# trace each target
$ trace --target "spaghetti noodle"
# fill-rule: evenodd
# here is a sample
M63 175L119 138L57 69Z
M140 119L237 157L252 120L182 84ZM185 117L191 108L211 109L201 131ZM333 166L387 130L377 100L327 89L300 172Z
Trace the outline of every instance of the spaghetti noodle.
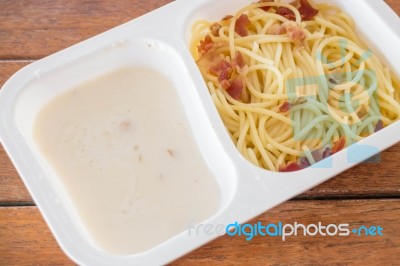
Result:
M296 171L307 167L327 157L393 123L400 120L400 80L378 60L356 34L353 20L336 6L325 4L311 4L306 0L299 0L291 3L269 0L265 0L245 7L233 16L227 16L217 23L201 20L195 23L192 30L191 51L206 82L213 101L232 139L243 156L253 163L263 168L274 171Z

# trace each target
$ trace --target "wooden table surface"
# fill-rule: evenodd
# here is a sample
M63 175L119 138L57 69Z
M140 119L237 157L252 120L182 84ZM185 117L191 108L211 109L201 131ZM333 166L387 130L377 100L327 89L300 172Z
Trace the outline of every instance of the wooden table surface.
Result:
M277 238L257 237L248 243L244 238L223 236L172 263L176 265L213 264L220 265L281 265L285 264L328 265L400 265L400 143L382 153L382 162L378 164L370 164L364 163L293 199L256 218L252 222L277 222L292 223L297 222L307 224L321 222L325 224L346 222L352 225L379 225L384 228L384 236L376 237L367 236L331 237L293 237L284 242ZM68 1L56 0L0 0L0 87L15 72L23 66L141 15L170 2L170 0L130 0L72 0ZM0 265L73 265L74 263L65 256L58 246L8 157L0 145ZM389 5L400 15L400 0L386 0Z

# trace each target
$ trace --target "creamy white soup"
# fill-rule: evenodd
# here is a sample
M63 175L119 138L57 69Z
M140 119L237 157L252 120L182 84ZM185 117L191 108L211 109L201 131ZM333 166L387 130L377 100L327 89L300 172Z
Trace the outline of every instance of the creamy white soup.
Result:
M34 129L34 138L41 151L61 181L89 234L101 249L114 254L132 254L144 251L186 230L191 222L199 222L208 218L217 212L220 202L220 191L216 180L210 171L199 150L190 131L184 111L173 83L159 71L143 67L127 67L105 74L71 89L48 103L39 113L36 119Z

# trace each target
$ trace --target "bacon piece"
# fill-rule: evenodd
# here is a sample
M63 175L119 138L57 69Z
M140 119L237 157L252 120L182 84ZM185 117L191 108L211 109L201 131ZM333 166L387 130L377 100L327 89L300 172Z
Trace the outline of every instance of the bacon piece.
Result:
M284 102L279 108L280 112L284 113L285 112L289 111L292 108L297 105L299 105L303 104L307 102L307 98L303 97L297 97L293 102L293 99L291 103L289 102Z
M296 17L292 10L288 9L290 8L282 7L278 7L280 8L277 8L276 12L277 14L282 16L290 20L295 21L296 19Z
M222 20L222 21L226 21L231 19L232 18L234 17L232 15L229 15L225 16Z
M299 9L300 5L300 0L295 0L290 3L290 4L296 8Z
M319 162L327 158L332 155L332 151L330 147L327 147L319 149L313 151L312 153L313 159L314 157L315 162ZM298 166L303 169L308 167L312 165L311 164L307 158L308 157L302 157L299 159Z
M298 9L301 15L302 20L305 21L310 20L319 13L319 10L312 7L310 3L306 0L300 0L300 6Z
M248 31L247 26L251 23L247 16L248 15L243 14L236 20L235 27L235 32L239 34L242 38L243 37L248 35Z
M322 149L318 149L313 151L311 152L313 153L311 153L316 163L317 162L318 162L324 159L323 157L323 153Z
M292 41L297 45L301 45L303 44L306 37L306 36L303 30L294 22L287 22L283 23L284 28L285 26L286 32Z
M284 102L279 108L279 110L282 114L283 113L287 112L294 106L288 102Z
M222 59L214 66L210 68L209 72L213 75L218 76L223 70L230 69L232 68L231 63L223 59Z
M367 114L367 110L366 112L365 108L361 108L359 112L358 111L357 116L362 120L364 119ZM377 129L378 128L375 128L375 133Z
M303 169L309 167L311 165L309 161L306 157L302 157L302 159L301 157L298 164L301 169Z
M268 28L267 33L267 34L274 35L282 35L286 33L286 30L284 26L280 25L273 25L272 27Z
M301 45L303 44L306 37L305 33L302 28L298 26L295 22L289 21L291 22L286 22L280 25L275 25L269 28L267 32L268 34L275 35L281 35L286 33L296 45Z
M267 33L273 35L281 35L286 33L296 45L301 45L303 44L306 37L305 33L302 28L298 26L295 22L289 21L291 22L286 22L280 25L275 25L271 27L267 30Z
M295 162L293 162L289 163L289 164L285 166L281 166L279 170L281 172L291 172L298 171L303 169L299 164Z
M332 146L332 154L334 154L340 151L345 147L346 141L344 137L341 137L338 141L334 142Z
M230 85L229 89L227 91L229 95L233 98L237 100L239 100L241 96L243 90L244 84L243 80L239 78L235 78Z
M215 24L212 24L210 28L211 32L214 36L219 37L219 30L221 29L221 25L217 23L213 23Z
M231 84L229 80L222 80L224 81L220 82L222 88L226 90L230 90L229 89L231 86Z
M329 82L335 85L339 84L338 83L338 81L332 78L329 78Z
M233 67L231 63L225 60L221 60L218 64L210 68L209 73L218 77L219 82L222 82L224 80L228 80L230 79L232 74L233 74Z
M383 129L384 128L383 121L381 120L379 120L376 125L375 128L375 133Z
M267 12L272 8L274 7L268 6L263 6L265 7L261 7L259 8ZM258 1L258 3L267 3L274 2L274 0L262 0Z
M233 64L234 66L238 66L239 68L243 68L245 66L245 62L241 53L239 51L237 52L236 53L234 61L233 59Z
M300 14L303 21L311 20L315 16L318 14L319 10L313 8L307 0L299 0L299 2L292 2L291 4L294 6L298 5L298 7L297 8ZM295 21L296 19L295 14L289 8L283 7L279 7L276 11L276 13L290 20Z
M322 154L323 158L324 159L332 155L333 153L332 154L332 149L328 147L326 147Z
M225 80L229 80L232 74L232 73L231 69L225 69L221 71L218 77L218 81L221 82Z
M345 73L345 72L343 69L339 68L335 68L335 69L328 71L328 73L327 78L330 84L328 84L330 89L331 89L337 85L342 83L342 82L346 80Z
M200 41L200 44L198 46L198 51L200 54L204 54L211 50L214 44L214 43L210 35L206 35L205 39Z
M303 96L299 96L301 97L297 97L295 100L293 105L298 105L303 104L308 102L307 98Z

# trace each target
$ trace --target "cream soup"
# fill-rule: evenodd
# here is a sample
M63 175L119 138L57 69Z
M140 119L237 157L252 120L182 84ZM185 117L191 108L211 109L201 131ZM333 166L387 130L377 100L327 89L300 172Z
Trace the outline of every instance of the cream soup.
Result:
M180 100L172 82L160 72L144 67L127 67L105 74L71 89L50 102L39 113L36 119L34 129L34 138L41 151L61 180L88 232L100 248L114 254L132 254L144 251L187 229L190 223L205 220L217 212L220 204L220 191L216 180L203 159L191 133Z

